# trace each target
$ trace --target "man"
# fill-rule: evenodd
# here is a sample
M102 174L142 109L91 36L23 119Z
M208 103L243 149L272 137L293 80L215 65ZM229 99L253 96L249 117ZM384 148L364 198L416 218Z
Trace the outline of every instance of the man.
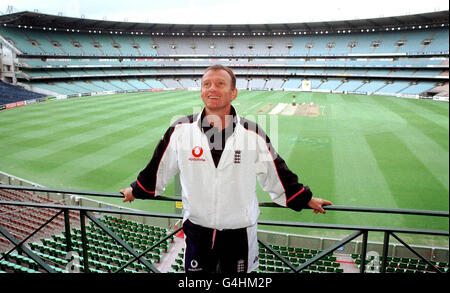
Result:
M313 197L309 187L298 182L298 177L290 171L284 161L274 150L269 139L258 125L237 115L230 103L237 97L236 78L234 74L229 68L219 65L215 65L206 69L202 78L201 97L205 106L203 112L178 120L169 128L157 146L150 162L139 174L137 180L131 184L131 188L120 190L124 197L124 202L132 202L135 198L152 199L161 194L173 176L179 173L182 190L182 199L184 211L183 228L186 243L185 254L185 272L221 272L225 273L250 272L258 267L257 221L260 212L256 192L256 178L264 191L269 193L275 203L298 211L307 206L311 207L315 213L326 213L322 205L332 205L329 201Z

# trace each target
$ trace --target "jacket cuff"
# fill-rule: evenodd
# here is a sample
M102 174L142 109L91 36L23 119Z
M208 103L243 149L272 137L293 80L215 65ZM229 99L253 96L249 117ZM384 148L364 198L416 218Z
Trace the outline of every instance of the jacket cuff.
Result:
M289 197L286 202L287 207L292 209L296 211L300 211L304 208L307 207L308 202L310 201L312 197L312 193L309 187L307 186L303 186L303 188L296 193Z
M132 192L134 197L140 199L154 199L155 197L155 192L150 191L146 190L142 186L138 181L135 181L129 185L131 186L133 191Z

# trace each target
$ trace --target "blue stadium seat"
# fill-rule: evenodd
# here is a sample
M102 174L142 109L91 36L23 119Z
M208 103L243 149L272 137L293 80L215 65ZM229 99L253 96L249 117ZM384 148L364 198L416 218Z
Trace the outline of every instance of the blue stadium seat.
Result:
M5 104L17 102L27 100L35 99L44 97L45 95L40 94L29 91L17 86L16 86L0 81L0 105Z

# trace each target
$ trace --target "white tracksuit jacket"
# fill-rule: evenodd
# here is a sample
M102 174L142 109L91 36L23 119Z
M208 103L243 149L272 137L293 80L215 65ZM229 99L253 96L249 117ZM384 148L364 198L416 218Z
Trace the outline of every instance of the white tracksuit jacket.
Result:
M263 190L269 193L272 200L279 205L288 207L298 211L305 207L313 195L308 187L298 182L298 177L288 169L282 158L276 153L264 131L259 128L257 124L237 115L235 117L235 125L233 133L229 136L217 167L213 162L208 139L201 126L201 113L179 119L167 131L157 146L152 158L146 167L140 172L136 181L131 184L134 197L142 199L152 199L161 194L174 175L179 173L182 190L182 200L184 211L184 220L188 219L198 225L219 230L244 228L256 225L260 213L256 191L256 178Z

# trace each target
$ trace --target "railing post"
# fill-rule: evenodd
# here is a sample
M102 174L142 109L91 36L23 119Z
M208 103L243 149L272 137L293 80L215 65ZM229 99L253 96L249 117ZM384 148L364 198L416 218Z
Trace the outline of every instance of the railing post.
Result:
M71 251L72 249L71 245L72 245L71 241L71 237L70 218L69 209L64 209L64 214L65 230L66 244L67 252Z
M85 216L86 212L82 210L80 210L80 222L81 230L82 246L84 265L84 269L85 273L89 273L88 255L87 242L86 228L85 221Z
M390 233L389 231L385 231L384 238L383 248L382 259L382 264L381 273L386 273L386 269L388 262L387 260L388 254L389 245Z
M360 273L364 273L365 272L366 260L367 249L368 235L368 231L364 229L363 234L362 248L361 255L361 260L360 269Z

